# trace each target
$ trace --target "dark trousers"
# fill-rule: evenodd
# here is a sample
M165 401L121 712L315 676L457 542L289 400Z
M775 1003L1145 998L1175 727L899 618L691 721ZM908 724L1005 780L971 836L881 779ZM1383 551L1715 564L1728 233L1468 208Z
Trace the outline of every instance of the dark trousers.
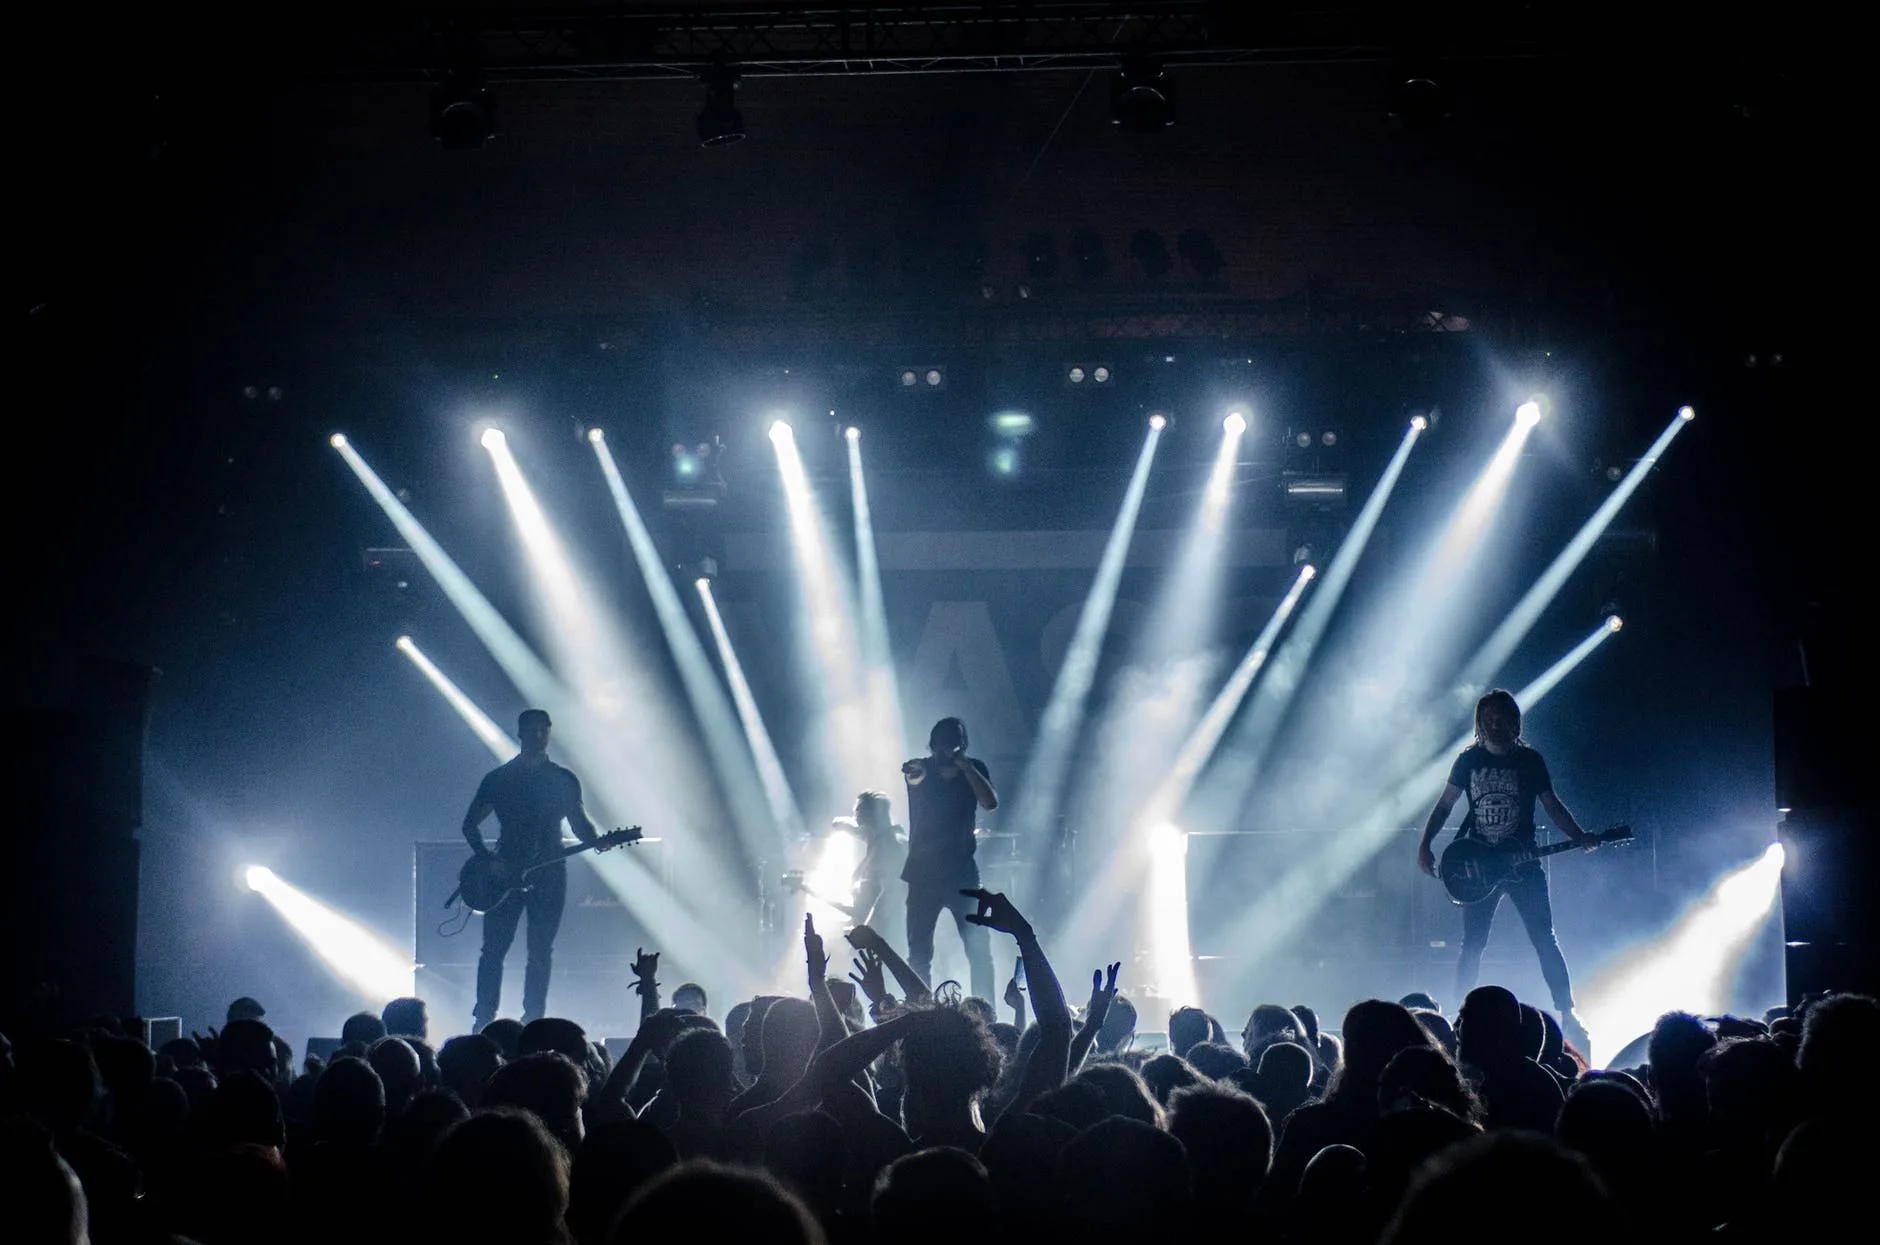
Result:
M504 901L484 916L482 947L478 965L474 1018L478 1029L497 1017L501 996L504 961L525 911L527 916L527 958L524 983L522 1020L526 1022L544 1016L552 959L552 948L564 910L567 882L567 865L556 862L537 870L529 876L529 889Z
M928 980L934 952L934 932L942 910L952 914L965 948L970 969L972 995L998 1005L988 930L965 920L966 915L978 911L975 901L959 893L960 887L909 883L906 911L909 964L923 980Z
M1552 994L1554 1006L1563 1016L1574 1008L1569 972L1554 930L1547 876L1539 863L1530 861L1486 899L1464 907L1464 932L1456 979L1457 1004L1476 985L1494 917L1504 895L1511 899L1539 958L1542 974Z

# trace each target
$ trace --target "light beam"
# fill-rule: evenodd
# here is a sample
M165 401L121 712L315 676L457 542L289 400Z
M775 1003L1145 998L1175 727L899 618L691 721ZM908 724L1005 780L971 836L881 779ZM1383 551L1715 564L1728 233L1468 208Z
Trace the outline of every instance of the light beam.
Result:
M517 743L505 732L423 653L409 636L399 636L394 644L442 695L498 761L502 763L511 759L520 751Z
M382 937L282 880L265 866L250 866L245 872L246 885L265 899L318 957L340 978L376 1009L395 998L414 994L414 964L410 956Z

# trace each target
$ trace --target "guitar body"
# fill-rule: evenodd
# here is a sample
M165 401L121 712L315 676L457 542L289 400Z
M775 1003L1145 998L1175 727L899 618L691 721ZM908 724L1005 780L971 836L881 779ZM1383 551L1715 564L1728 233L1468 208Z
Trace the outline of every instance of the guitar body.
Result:
M459 892L465 904L476 914L485 914L498 906L521 886L522 866L493 855L474 855L462 865L459 877Z
M1520 859L1515 851L1499 848L1468 839L1457 839L1446 848L1440 860L1439 876L1452 902L1458 905L1469 905L1486 899L1519 867Z

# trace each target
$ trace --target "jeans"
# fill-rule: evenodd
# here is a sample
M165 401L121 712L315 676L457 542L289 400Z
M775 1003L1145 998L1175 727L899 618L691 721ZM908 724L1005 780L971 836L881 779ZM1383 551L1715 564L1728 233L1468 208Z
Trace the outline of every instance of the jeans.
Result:
M988 931L966 920L965 916L977 911L976 901L959 894L960 887L910 882L906 904L906 914L909 964L924 981L928 979L933 958L935 928L942 910L952 913L969 962L972 995L998 1004Z
M1536 952L1544 978L1552 994L1554 1006L1563 1016L1572 1011L1574 1004L1569 973L1554 930L1547 876L1538 861L1530 861L1519 869L1512 878L1485 899L1464 907L1464 931L1456 978L1457 1002L1477 984L1482 956L1486 948L1494 916L1504 894L1512 900Z
M552 948L564 911L567 883L567 865L557 861L530 874L527 890L504 901L484 916L483 939L477 974L477 997L473 1015L478 1029L496 1017L500 1003L504 961L525 911L528 924L522 1019L524 1023L544 1016L552 957Z

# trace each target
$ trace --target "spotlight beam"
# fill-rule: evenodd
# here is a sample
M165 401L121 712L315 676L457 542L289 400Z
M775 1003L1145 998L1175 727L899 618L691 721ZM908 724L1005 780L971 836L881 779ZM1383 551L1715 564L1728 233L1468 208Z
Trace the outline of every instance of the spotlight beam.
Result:
M774 802L767 817L751 754L745 750L739 728L711 663L603 435L597 429L588 435L688 698L696 716L716 774L723 785L745 848L754 861L782 858L784 822L776 819Z
M336 434L331 442L423 564L526 700L545 707L567 705L567 691L541 660L346 439Z
M700 579L696 586L730 686L733 700L768 803L772 823L780 832L776 859L781 859L783 844L803 834L803 823L797 802L725 626L709 580Z
M386 939L285 882L266 867L250 867L244 875L250 888L261 895L335 975L376 1007L414 992L414 960Z
M1229 808L1236 809L1255 779L1323 637L1426 423L1414 419L1344 538L1295 627L1278 652L1264 680L1253 692L1246 713L1203 781L1199 799L1213 821L1224 820Z
M409 636L399 636L394 644L440 693L501 764L517 756L519 745L509 736L420 650Z
M860 429L850 428L845 438L848 456L864 662L865 694L872 722L892 731L883 743L891 743L896 758L905 757L908 751L891 644L862 457Z
M1461 674L1459 698L1472 701L1512 655L1550 603L1655 466L1690 419L1681 412L1672 419L1644 455L1621 480L1482 645Z
M1149 872L1146 942L1149 948L1154 991L1171 1010L1200 1003L1190 935L1187 874L1188 836L1176 825L1165 823L1153 827L1148 838Z
M1326 835L1324 849L1287 870L1223 935L1220 944L1256 958L1283 944L1349 878L1396 839L1398 832L1419 806L1428 803L1440 785L1455 754L1469 742L1466 734L1393 791L1353 828ZM1617 630L1604 623L1515 695L1528 712Z
M1663 934L1631 950L1600 971L1581 993L1580 1011L1593 1046L1588 1059L1609 1058L1650 1028L1661 1013L1678 1008L1708 1016L1725 1010L1732 985L1744 955L1778 902L1785 850L1774 842L1754 861L1725 875Z
M1139 455L1045 708L1011 818L1017 833L1028 836L1043 829L1057 810L1064 779L1077 741L1127 557L1163 426L1152 421Z
M859 650L852 589L836 562L826 526L789 424L779 421L771 427L770 436L777 458L808 623L809 658L815 689L830 720L822 736L826 744L825 771L837 791L855 792L874 786L880 774L893 772L901 759L888 753L902 732L898 724L872 722L870 699L854 673ZM816 794L817 803L827 802L828 792Z

